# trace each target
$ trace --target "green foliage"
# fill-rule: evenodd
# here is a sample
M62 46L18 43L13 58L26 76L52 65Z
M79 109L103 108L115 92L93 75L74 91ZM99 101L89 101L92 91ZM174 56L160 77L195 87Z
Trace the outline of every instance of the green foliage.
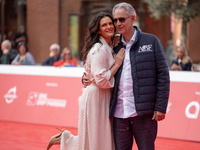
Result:
M187 22L200 15L200 0L141 0L144 2L148 4L148 8L150 13L153 18L159 19L163 16L170 16L172 12L173 13L174 13L176 18L181 19L183 19L183 21Z

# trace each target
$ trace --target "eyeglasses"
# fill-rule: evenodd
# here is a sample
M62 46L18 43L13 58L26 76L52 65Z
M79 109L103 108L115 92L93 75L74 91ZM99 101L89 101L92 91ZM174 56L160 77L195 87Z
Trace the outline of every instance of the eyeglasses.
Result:
M126 20L127 19L131 17L131 16L127 17L123 17L117 18L114 19L114 23L117 24L118 19L120 23L124 23Z

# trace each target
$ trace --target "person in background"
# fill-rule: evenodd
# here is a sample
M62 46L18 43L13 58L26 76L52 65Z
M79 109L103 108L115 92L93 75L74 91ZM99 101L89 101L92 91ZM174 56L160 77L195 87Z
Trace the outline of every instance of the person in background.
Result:
M43 63L42 61L42 66L53 66L54 62L55 62L61 59L60 52L60 46L57 44L55 43L50 46L50 51L49 58L47 58Z
M191 58L188 55L186 48L183 46L177 46L176 49L176 56L174 60L172 62L170 69L171 70L187 71L193 71L192 62Z
M15 58L12 62L12 65L35 65L35 61L33 56L32 55L28 50L28 48L25 42L20 42L17 47L18 52L19 52Z
M15 57L16 57L18 53L16 49L12 49L12 46L10 41L8 40L4 40L1 44L2 55L0 59L0 64L11 64L11 63Z
M61 54L62 59L59 60L54 63L53 66L58 67L76 67L77 65L77 59L73 58L73 57L72 53L70 49L66 47L67 48L64 48Z
M18 31L15 35L14 40L14 47L17 48L19 42L23 42L27 44L28 40L27 34L26 34L24 25L20 25L22 26L19 26Z

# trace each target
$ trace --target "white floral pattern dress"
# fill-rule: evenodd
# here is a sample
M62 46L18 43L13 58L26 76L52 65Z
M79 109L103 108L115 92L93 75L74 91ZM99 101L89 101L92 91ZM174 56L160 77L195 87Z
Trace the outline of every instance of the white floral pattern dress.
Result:
M115 61L112 55L112 49L101 36L100 39L103 44L97 43L93 46L88 54L86 62L84 68L88 75L92 83L84 89L81 98L79 102L79 108L78 131L78 136L74 136L68 131L64 131L61 137L61 147L60 145L61 150L114 150L114 145L113 136L112 125L111 121L109 117L109 107L112 87L114 86L114 78L110 80L111 73L109 69L111 68Z

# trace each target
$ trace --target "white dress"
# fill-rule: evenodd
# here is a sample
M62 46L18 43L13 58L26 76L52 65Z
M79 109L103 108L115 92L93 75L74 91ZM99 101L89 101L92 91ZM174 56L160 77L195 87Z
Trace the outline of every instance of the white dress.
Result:
M111 73L109 69L111 68L115 61L112 55L112 49L101 36L100 40L103 44L96 43L92 48L88 54L86 62L84 68L88 75L92 83L84 89L81 98L79 102L79 108L78 131L78 136L74 136L68 131L64 131L61 137L61 142L60 149L63 150L114 150L114 146L112 126L111 120L109 117L109 107L112 87L114 86L114 78L110 80Z

